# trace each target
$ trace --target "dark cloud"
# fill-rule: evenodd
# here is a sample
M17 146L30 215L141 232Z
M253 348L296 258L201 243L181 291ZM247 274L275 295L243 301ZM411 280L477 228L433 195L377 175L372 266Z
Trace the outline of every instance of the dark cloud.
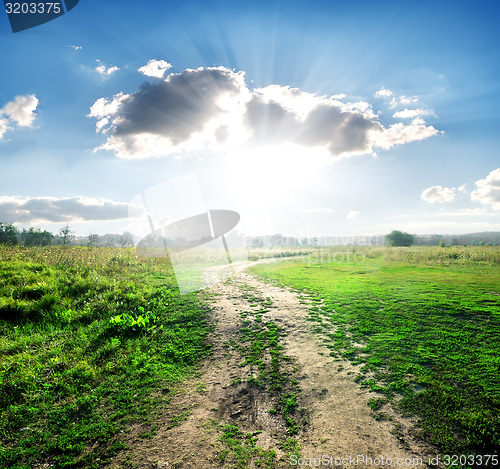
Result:
M114 202L109 200L80 197L59 198L49 197L34 197L30 198L10 197L0 197L0 220L10 223L64 222L87 221L104 221L122 219L128 218L128 204Z
M138 91L130 95L121 106L119 116L119 121L113 129L113 135L118 137L122 136L145 133L155 134L164 137L168 137L173 144L177 144L188 139L193 133L203 130L204 126L216 116L225 112L218 104L218 100L223 96L234 96L240 92L237 74L225 69L214 69L187 70L179 74L170 74L165 81L142 84Z
M89 116L98 118L97 130L108 135L107 141L98 149L113 150L117 156L128 158L143 158L172 154L198 148L222 146L226 144L245 146L249 144L260 145L283 143L312 148L323 148L335 157L372 153L376 147L386 149L398 144L424 139L440 132L433 127L426 125L422 119L415 119L408 125L398 123L384 128L368 102L346 103L339 101L340 96L326 97L307 93L295 88L277 85L251 90L245 85L243 73L220 67L209 68L189 69L177 74L171 74L164 80L144 83L136 92L128 95L118 92L111 101L101 97L92 107Z
M360 112L348 111L342 111L341 107L325 104L321 104L310 112L302 125L300 134L297 139L298 143L308 146L326 146L332 155L341 155L345 153L370 153L373 144L372 131L382 131L382 127L380 123L365 115Z
M252 132L253 138L260 143L275 143L279 141L290 141L292 136L297 134L300 128L301 123L296 114L284 108L281 104L271 101L267 101L260 95L254 95L247 104L245 116L245 123Z

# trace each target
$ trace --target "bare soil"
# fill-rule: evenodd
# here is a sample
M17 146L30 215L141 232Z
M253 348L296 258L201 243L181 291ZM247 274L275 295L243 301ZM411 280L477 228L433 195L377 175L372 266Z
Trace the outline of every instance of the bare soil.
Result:
M240 313L250 308L249 301L241 296L249 288L272 300L274 306L264 316L277 322L284 332L285 354L291 357L301 391L300 406L307 408L308 422L295 437L301 444L300 454L303 459L329 457L329 467L351 467L358 457L372 457L373 463L360 461L356 467L382 467L375 460L391 458L395 467L427 467L428 454L433 452L417 439L414 422L403 418L386 405L381 410L390 420L375 420L373 412L367 404L368 400L379 395L361 388L353 381L358 369L347 361L330 356L330 351L322 342L317 333L311 331L307 318L310 301L296 293L281 287L267 284L240 270L229 282L210 287L209 294L212 310L210 321L215 325L212 340L214 353L202 366L197 376L176 390L165 413L157 424L158 428L153 437L141 438L144 428L135 427L122 439L131 449L120 453L107 468L114 469L126 467L149 468L209 468L238 467L230 458L222 459L226 446L219 440L222 426L228 424L236 425L244 432L254 432L259 447L277 452L274 467L298 467L284 450L282 444L287 438L287 430L279 416L271 415L268 411L274 406L271 397L245 381L246 369L239 366L242 357L227 345L229 341L234 340L241 325ZM410 460L422 456L423 465ZM310 459L310 465L319 465L319 460ZM257 467L252 460L243 467ZM406 463L396 464L397 458L406 459Z

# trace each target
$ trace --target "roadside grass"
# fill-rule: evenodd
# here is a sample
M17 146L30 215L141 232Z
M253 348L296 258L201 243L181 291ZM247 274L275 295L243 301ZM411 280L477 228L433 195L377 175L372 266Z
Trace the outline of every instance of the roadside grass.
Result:
M316 248L292 247L284 247L276 246L274 247L250 247L248 250L248 260L251 261L270 258L281 258L298 257L313 254Z
M210 353L207 338L210 328L206 321L206 309L194 294L180 296L168 259L149 259L136 256L133 249L52 247L47 249L0 246L0 467L26 469L47 464L52 467L99 468L124 447L119 436L133 424L154 425L154 417L168 405L174 384L191 375L199 361Z
M309 315L313 329L322 336L334 356L340 356L362 365L361 372L355 379L361 385L381 394L380 400L372 400L368 404L375 412L387 399L404 412L419 416L422 437L448 454L496 454L500 445L500 272L499 266L500 252L499 247L443 248L377 248L350 248L359 255L348 257L328 256L299 260L253 266L251 270L269 280L301 290L314 300Z

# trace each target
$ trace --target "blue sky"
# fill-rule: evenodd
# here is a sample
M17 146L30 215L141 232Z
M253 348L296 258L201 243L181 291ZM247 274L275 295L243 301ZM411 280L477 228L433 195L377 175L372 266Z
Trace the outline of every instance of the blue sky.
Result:
M142 222L129 216L130 203L152 187L194 173L198 186L184 189L202 194L204 208L237 210L242 216L239 229L248 235L280 233L298 236L373 234L399 229L415 233L462 233L500 230L500 33L496 24L500 8L495 1L385 2L360 1L272 2L183 2L83 0L68 14L37 28L12 34L6 14L0 14L0 70L0 220L15 223L20 227L39 226L55 231L68 222L79 234L132 231ZM168 197L155 216L172 222L181 206L186 217L201 209L180 192L176 198Z

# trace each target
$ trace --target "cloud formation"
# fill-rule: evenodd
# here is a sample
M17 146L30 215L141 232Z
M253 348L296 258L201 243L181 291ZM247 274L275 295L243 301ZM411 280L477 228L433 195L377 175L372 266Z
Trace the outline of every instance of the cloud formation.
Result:
M375 93L375 97L388 97L392 96L393 92L390 90L383 87L382 87Z
M0 109L0 139L8 130L12 129L11 124L20 127L31 127L33 122L36 117L36 113L35 112L37 108L39 100L35 95L19 95L14 98L14 100L7 103Z
M98 64L100 64L95 67L95 71L97 71L100 75L105 76L109 76L116 72L116 71L120 70L120 68L116 66L106 67L98 58L97 60Z
M152 59L144 66L139 68L138 71L143 74L147 76L158 78L163 78L163 77L167 70L173 66L171 64L163 60L156 60Z
M451 202L455 200L456 196L456 189L444 187L438 185L427 188L423 191L421 195L422 200L431 203L442 203Z
M401 123L384 127L368 102L343 102L341 96L320 96L287 86L273 85L264 88L248 89L244 79L244 72L236 72L223 67L212 67L186 70L168 75L166 79L151 83L143 83L137 91L130 94L118 93L111 99L101 98L95 102L88 116L98 118L97 131L109 135L105 143L97 148L112 151L120 158L144 158L182 153L197 149L223 149L280 144L293 144L307 148L322 149L334 158L373 153L377 147L384 149L437 135L439 131L419 118L406 125Z
M68 222L85 221L94 221L115 220L128 218L129 210L129 204L116 202L102 198L72 197L61 198L51 197L31 197L23 198L15 196L2 196L0 199L0 220L10 223ZM137 210L142 209L138 206Z
M395 108L400 105L406 105L416 103L420 100L417 96L405 96L403 95L398 98L394 97L392 99L390 102L390 106L391 108Z
M497 168L489 173L485 179L481 179L475 182L477 189L471 193L471 200L475 200L485 204L491 205L493 209L500 210L500 168Z
M394 113L393 117L396 118L403 118L401 119L413 118L411 119L418 117L418 116L429 115L435 116L435 115L434 111L426 109L419 108L410 110L410 109L405 108L403 111L399 111Z
M346 219L348 220L353 219L359 216L360 214L360 212L352 210L347 214Z
M0 111L2 114L6 115L9 120L21 127L30 127L36 116L35 111L39 101L34 95L19 95L12 101L7 103Z
M377 98L388 98L392 97L389 103L390 108L395 108L401 105L407 105L419 102L419 96L408 96L404 95L398 96L391 90L384 88L386 87L382 87L377 91L375 92L374 96ZM414 115L408 117L414 117L419 114Z
M0 139L4 137L2 136L9 130L8 121L6 118L0 118Z

